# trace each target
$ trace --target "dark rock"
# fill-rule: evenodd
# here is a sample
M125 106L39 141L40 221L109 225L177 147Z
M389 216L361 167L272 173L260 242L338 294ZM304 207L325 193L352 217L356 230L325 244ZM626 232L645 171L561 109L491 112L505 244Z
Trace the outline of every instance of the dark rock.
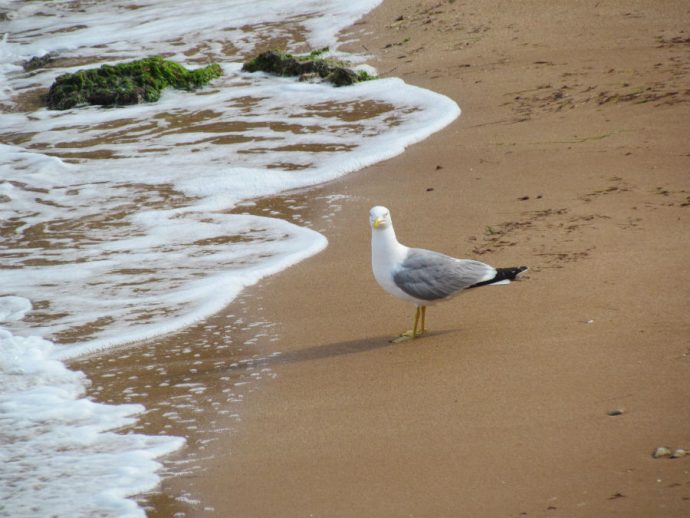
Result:
M358 82L359 80L358 76L355 72L350 69L342 67L335 67L331 73L326 78L336 86L348 86Z
M22 65L25 71L32 71L37 69L44 68L52 62L56 58L57 54L51 52L44 55L40 57L36 56L24 62Z

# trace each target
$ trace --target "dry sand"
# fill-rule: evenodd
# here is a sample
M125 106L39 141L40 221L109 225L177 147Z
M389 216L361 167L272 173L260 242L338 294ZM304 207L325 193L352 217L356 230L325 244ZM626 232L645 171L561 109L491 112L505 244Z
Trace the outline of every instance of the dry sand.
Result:
M277 324L278 341L258 340L255 354L284 353L266 363L275 374L247 397L235 430L209 446L205 472L166 481L163 489L170 495L183 486L203 502L191 514L244 518L337 517L689 517L690 459L653 459L656 446L690 447L688 351L690 241L689 236L689 7L686 1L651 2L445 1L389 0L351 30L353 50L368 50L381 74L440 92L458 101L464 113L455 123L400 156L303 195L311 200L335 194L348 196L326 233L331 244L325 252L250 290L242 300ZM430 333L417 341L394 345L387 339L410 326L414 307L391 298L377 286L370 272L368 209L377 203L390 207L401 242L501 266L530 265L524 282L477 290L427 311ZM172 516L180 504L159 502L154 516ZM312 201L314 221L322 219L328 204ZM228 375L222 368L205 376Z

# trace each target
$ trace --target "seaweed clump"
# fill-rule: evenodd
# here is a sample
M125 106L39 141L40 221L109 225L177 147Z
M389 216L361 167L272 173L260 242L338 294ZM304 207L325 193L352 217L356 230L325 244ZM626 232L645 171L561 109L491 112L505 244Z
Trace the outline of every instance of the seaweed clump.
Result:
M104 65L99 68L82 70L69 74L64 74L58 77L50 88L46 98L47 106L52 109L63 110L85 104L108 106L130 105L145 102L154 102L158 100L164 88L169 87L191 91L222 75L222 69L217 63L195 70L189 70L177 63L158 57L152 57L116 65Z
M349 67L348 63L334 59L320 57L323 53L328 52L329 48L323 48L304 55L294 55L278 50L270 50L262 53L244 64L242 70L249 72L261 71L282 76L292 76L299 77L300 81L319 78L332 83L336 86L346 86L377 78L362 70L356 71Z

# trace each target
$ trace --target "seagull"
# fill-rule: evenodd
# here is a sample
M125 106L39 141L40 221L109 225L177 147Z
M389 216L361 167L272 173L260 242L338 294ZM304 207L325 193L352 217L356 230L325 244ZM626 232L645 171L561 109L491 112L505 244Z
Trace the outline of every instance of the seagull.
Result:
M426 331L425 326L426 307L451 298L467 289L490 285L508 284L529 268L525 266L506 268L495 268L487 264L474 260L454 258L434 251L404 246L397 241L389 209L378 205L370 210L370 223L372 230L372 267L374 276L379 285L388 293L401 300L414 303L416 307L413 329L390 341L399 342L416 338Z

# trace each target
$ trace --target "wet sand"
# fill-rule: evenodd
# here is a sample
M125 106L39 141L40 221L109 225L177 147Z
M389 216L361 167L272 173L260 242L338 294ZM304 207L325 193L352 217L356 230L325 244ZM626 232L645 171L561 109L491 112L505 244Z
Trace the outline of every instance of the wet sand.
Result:
M387 2L351 29L352 50L368 50L379 72L450 96L464 109L457 122L399 156L316 190L288 195L313 200L334 195L348 197L337 202L311 201L309 219L331 242L326 251L251 289L223 313L180 336L162 338L160 352L182 340L191 345L204 334L242 344L243 316L265 320L268 331L226 360L211 347L198 358L200 369L178 375L192 383L204 378L209 405L193 427L217 429L214 441L190 441L203 467L163 482L164 495L150 500L151 516L294 517L493 517L497 516L684 517L689 515L690 459L651 458L656 447L690 448L688 361L690 268L688 150L690 105L687 2L616 2L555 5L550 2ZM376 284L370 271L368 209L377 203L390 207L400 242L503 266L530 265L522 283L476 290L426 312L430 333L415 341L392 345L388 339L411 326L414 308L387 295ZM151 352L168 371L193 362L193 351L173 359ZM93 361L87 372L99 384L98 365L133 363L125 358ZM230 380L253 379L222 398ZM175 496L183 493L201 501L185 507Z

